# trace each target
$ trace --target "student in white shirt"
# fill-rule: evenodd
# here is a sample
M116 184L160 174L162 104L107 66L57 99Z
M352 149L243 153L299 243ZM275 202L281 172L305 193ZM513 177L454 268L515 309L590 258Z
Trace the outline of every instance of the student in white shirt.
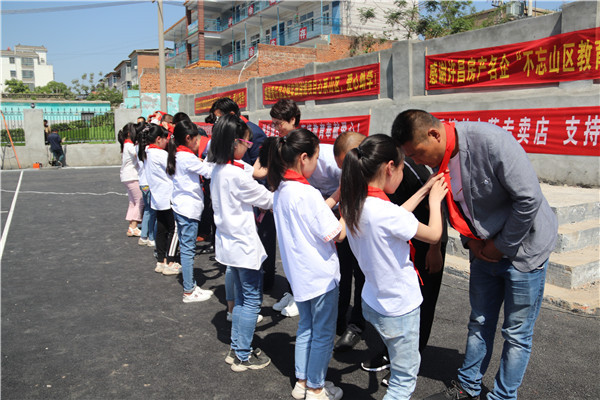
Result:
M295 129L286 136L273 141L269 150L268 179L270 185L275 190L273 210L280 252L285 273L293 291L300 318L298 325L295 350L295 373L297 380L291 395L297 399L340 399L344 392L330 382L326 383L325 378L332 352L335 337L340 278L339 263L334 242L343 240L345 236L343 223L336 218L331 209L338 201L331 198L324 200L320 192L309 184L308 180L317 167L319 155L319 139L311 132L305 129Z
M145 149L144 167L149 186L152 193L151 206L156 211L157 225L155 242L156 242L157 263L154 271L166 275L178 275L181 271L181 266L176 261L174 256L175 252L173 248L176 247L175 224L171 204L171 198L173 187L172 179L166 174L167 156L166 150L169 132L159 125L152 124L147 134L147 140L149 144Z
M273 194L251 177L252 166L240 160L252 145L251 133L247 125L236 115L226 113L214 125L208 160L216 164L213 170L210 187L216 228L215 241L215 257L217 262L230 267L235 289L235 304L232 317L231 347L225 360L235 372L264 368L270 363L270 358L263 354L259 348L252 350L252 341L262 301L262 276L261 265L267 255L258 235L252 206L268 209L272 208Z
M409 239L415 238L428 243L436 243L440 239L442 232L441 202L448 189L442 179L443 174L433 176L419 191L400 207L390 202L386 194L395 192L403 178L403 154L390 136L378 134L367 138L356 148L349 151L343 161L340 204L342 214L347 224L349 244L365 276L365 282L362 292L364 318L375 327L389 351L391 367L391 376L385 399L409 399L415 387L420 362L419 345L419 310L422 298L419 286L419 277L410 258ZM429 192L430 214L429 225L420 224L411 212Z
M198 224L204 207L204 198L199 175L209 178L212 171L212 164L200 160L197 155L200 142L200 136L194 122L184 120L176 124L167 150L168 154L166 172L173 178L173 190L171 198L171 202L179 240L183 282L183 302L201 302L209 299L214 292L208 290L204 290L197 286L193 274L193 270Z
M142 195L139 186L138 165L134 142L136 139L136 133L135 124L129 122L118 133L118 140L121 146L122 160L122 164L120 170L120 179L127 188L129 203L126 219L129 223L127 236L134 236L139 237L141 233L137 223L141 223L144 206Z
M151 194L146 175L143 161L145 158L145 149L147 145L147 133L151 125L139 121L136 125L137 134L136 137L136 152L138 156L138 164L139 186L142 193L144 204L144 209L141 226L141 233L138 242L139 245L151 247L155 247L155 241L156 211L151 208Z

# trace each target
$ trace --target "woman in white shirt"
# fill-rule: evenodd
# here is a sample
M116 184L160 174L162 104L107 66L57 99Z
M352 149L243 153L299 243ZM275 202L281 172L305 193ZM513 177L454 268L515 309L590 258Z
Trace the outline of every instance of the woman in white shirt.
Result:
M389 352L391 367L391 376L385 400L410 398L415 386L420 363L419 344L419 325L421 297L418 274L410 258L410 239L415 238L428 243L436 243L440 239L442 232L441 202L447 192L447 188L442 178L443 174L433 176L419 191L400 207L390 202L386 194L395 192L403 178L403 154L390 136L378 134L367 138L358 147L347 152L342 169L340 208L347 225L349 244L365 276L365 282L362 292L362 306L365 319L371 323L379 333ZM411 212L429 192L430 214L429 225L420 224Z
M171 198L171 203L176 224L180 247L180 253L183 281L183 302L198 302L208 300L214 292L208 290L204 290L197 286L193 274L193 269L198 225L204 206L204 197L200 180L200 175L209 178L212 171L212 164L201 161L197 154L200 142L200 136L195 124L190 121L181 121L175 126L172 138L168 145L167 174L173 177L173 190Z
M208 160L216 164L213 170L210 185L216 230L215 239L215 259L223 265L230 266L236 292L232 318L231 347L225 360L235 372L264 368L270 363L270 358L263 354L260 349L252 349L252 341L262 301L262 276L261 265L267 256L257 232L254 216L253 206L265 209L272 209L273 194L251 177L252 167L240 160L248 149L253 145L249 128L239 117L227 113L214 124Z
M295 350L295 374L297 381L291 395L296 399L340 399L344 392L325 379L334 344L338 304L340 272L338 259L334 241L341 241L346 237L342 222L335 217L331 209L337 203L336 199L329 198L325 201L319 190L310 185L308 180L316 169L319 157L319 139L311 132L305 129L296 129L270 143L267 179L275 191L273 210L283 268L293 291L300 318L297 332Z
M136 139L136 133L135 124L129 122L118 132L118 140L121 146L122 160L122 164L120 170L120 179L127 188L129 203L126 219L129 223L127 236L131 236L139 237L141 232L137 225L142 221L142 215L144 208L142 193L139 187L138 176L138 161L134 143Z

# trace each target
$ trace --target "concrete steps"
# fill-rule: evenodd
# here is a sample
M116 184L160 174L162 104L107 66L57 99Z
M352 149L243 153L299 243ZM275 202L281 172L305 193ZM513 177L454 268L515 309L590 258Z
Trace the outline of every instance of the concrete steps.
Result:
M542 190L559 221L558 237L554 253L551 255L546 280L547 284L570 290L592 286L600 280L600 190L541 184ZM460 275L468 274L468 251L463 248L458 232L450 227L447 251L447 264L458 271ZM450 261L459 267L453 267ZM467 267L462 266L463 261Z

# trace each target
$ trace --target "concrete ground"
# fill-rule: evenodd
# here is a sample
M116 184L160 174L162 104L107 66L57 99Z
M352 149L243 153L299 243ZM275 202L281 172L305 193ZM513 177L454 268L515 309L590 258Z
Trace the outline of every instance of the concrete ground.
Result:
M181 278L163 276L153 272L154 261L151 248L137 246L137 240L125 236L127 199L116 168L26 170L1 172L1 222L6 241L1 260L1 373L1 394L4 399L169 399L189 398L210 399L289 399L293 383L293 351L297 318L283 318L270 308L282 294L286 284L279 264L275 290L265 295L262 312L266 319L256 329L255 344L272 358L272 365L262 370L234 374L223 361L229 345L230 324L225 321L224 268L210 262L207 255L196 256L195 275L199 284L216 292L207 302L186 304L181 301ZM599 399L600 395L598 375L600 355L600 320L598 316L569 312L546 302L537 321L530 363L519 393L519 399ZM444 278L431 339L424 353L414 398L419 399L443 389L445 383L452 379L463 358L469 309L466 279L448 273ZM359 363L377 352L373 330L366 330L365 339L350 353L334 354L327 376L344 390L346 399L382 399L386 389L378 384L384 373L367 373L360 370ZM498 333L491 364L483 383L491 388L502 346ZM20 177L21 183L9 226L5 228Z

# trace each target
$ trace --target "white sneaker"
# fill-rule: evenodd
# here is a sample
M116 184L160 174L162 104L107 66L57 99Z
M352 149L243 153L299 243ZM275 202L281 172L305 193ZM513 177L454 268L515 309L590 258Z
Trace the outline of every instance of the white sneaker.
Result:
M343 396L343 392L341 388L334 386L329 386L325 385L323 389L318 395L313 392L307 390L305 399L308 400L313 399L336 400L340 400Z
M158 262L157 261L156 266L154 271L158 273L162 273L164 269L166 266L166 264Z
M295 386L291 393L293 398L300 400L305 399L307 391L307 387L302 385L298 382L296 382ZM341 390L340 388L336 388L332 382L330 381L325 381L324 387L327 388L334 390L338 389ZM334 388L336 389L331 389Z
M144 246L148 246L147 245L149 241L147 238L141 238L141 236L138 240L138 245Z
M259 324L262 320L263 322L264 317L260 314L258 314L257 319L257 324Z
M196 287L192 293L188 295L184 294L183 297L183 301L184 303L195 302L200 302L208 300L211 296L211 294L209 294L203 291L198 287Z
M177 275L177 274L181 273L181 265L178 263L174 262L173 264L164 266L162 273L164 275Z
M232 322L232 312L227 311L226 319L228 322ZM231 364L230 362L229 364Z
M288 292L285 292L283 296L278 302L274 304L272 308L276 311L280 312L287 306L290 301L293 301L293 295Z
M154 248L155 246L155 241L153 240L148 240L147 245L149 247L150 247Z
M297 306L295 302L292 297L292 299L288 304L281 312L282 315L288 317L294 317L299 315L299 312Z

